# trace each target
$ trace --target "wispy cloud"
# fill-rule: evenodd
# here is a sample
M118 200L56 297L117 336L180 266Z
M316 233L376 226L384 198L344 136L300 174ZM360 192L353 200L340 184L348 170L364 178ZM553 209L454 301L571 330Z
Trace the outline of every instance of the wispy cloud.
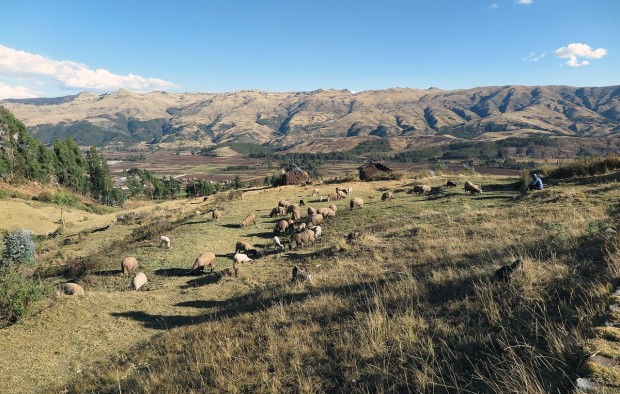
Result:
M523 58L522 59L522 60L532 62L537 62L544 58L546 56L546 52L544 52L538 55L534 52L531 52L529 55Z
M516 3L520 5L530 5L535 1L531 0L516 0Z
M50 79L57 82L60 88L80 90L110 91L122 88L138 91L163 90L175 88L176 84L157 78L145 77L131 73L125 75L115 74L108 70L101 68L93 69L84 64L67 60L57 60L44 56L14 49L0 45L0 74L5 76L24 77L31 79ZM22 86L8 87L23 95L27 92L33 93L33 91Z
M570 43L569 45L557 49L553 52L556 57L568 59L566 65L573 67L585 66L591 63L587 60L583 60L579 58L595 59L599 59L607 55L607 49L601 48L593 50L588 44L580 43Z
M500 6L496 3L494 2L490 4L489 7L491 9L495 9L499 7Z
M0 84L0 99L9 98L29 98L38 97L39 95L37 92L32 90L27 87L23 86L14 86L14 87L1 83Z

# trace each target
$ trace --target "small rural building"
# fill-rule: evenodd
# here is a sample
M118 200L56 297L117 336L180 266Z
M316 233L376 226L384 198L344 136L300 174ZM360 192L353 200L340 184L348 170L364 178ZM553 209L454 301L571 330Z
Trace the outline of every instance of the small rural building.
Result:
M309 179L308 173L302 170L296 165L292 165L292 166L285 170L280 176L278 184L281 185L293 185L306 183Z
M359 176L360 180L365 181L373 179L379 177L379 178L385 176L389 175L392 171L390 168L378 162L370 162L358 168L359 172Z

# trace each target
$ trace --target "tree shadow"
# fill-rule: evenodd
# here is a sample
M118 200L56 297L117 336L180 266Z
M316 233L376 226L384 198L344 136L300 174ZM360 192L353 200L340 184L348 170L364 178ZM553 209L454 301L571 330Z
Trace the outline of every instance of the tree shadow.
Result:
M221 279L221 275L220 275L215 272L211 273L208 273L201 277L194 279L190 280L184 285L180 286L181 289L185 289L199 287L208 285L216 283Z
M159 276L170 277L181 277L190 275L190 270L186 268L167 268L163 269L158 269L154 271L155 274Z

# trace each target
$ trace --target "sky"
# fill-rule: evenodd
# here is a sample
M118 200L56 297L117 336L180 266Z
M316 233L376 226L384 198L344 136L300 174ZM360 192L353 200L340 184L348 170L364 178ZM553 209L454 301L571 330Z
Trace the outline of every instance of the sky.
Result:
M457 89L496 85L544 85L607 86L620 84L620 0L318 0L308 1L284 0L121 0L90 1L78 0L3 0L0 28L0 98L58 97L83 92L107 93L123 88L138 92L157 91L180 92L227 92L252 89L274 92L307 91L318 89L347 89L355 92L393 87Z

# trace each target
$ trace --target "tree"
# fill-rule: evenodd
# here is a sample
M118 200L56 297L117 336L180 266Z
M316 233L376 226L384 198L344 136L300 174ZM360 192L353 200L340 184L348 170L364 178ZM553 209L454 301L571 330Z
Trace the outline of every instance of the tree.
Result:
M233 186L235 188L233 189L237 189L245 187L245 186L238 175L237 175L234 180Z
M35 262L35 245L31 231L24 229L18 229L13 231L4 233L3 238L3 245L4 245L0 262L0 266L4 267L21 265L22 264L31 264Z

